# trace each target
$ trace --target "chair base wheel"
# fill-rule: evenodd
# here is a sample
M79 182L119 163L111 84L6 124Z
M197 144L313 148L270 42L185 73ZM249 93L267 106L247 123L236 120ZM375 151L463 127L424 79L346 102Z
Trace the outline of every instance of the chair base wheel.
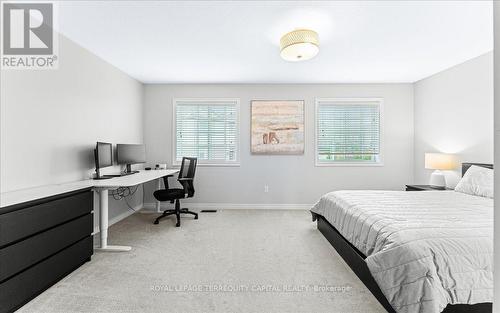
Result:
M179 208L177 202L176 204L176 208L174 209L165 210L161 216L157 217L153 224L159 224L159 221L165 217L176 214L175 215L177 220L175 225L176 227L180 227L181 221L180 221L182 213L183 214L187 214L192 215L197 221L198 217L198 213L190 211L186 208Z

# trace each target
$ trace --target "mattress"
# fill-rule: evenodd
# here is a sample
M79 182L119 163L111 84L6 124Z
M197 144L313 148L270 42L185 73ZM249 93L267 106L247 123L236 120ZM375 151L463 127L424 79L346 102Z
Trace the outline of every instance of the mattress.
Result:
M394 191L358 191L337 191L326 194L313 206L312 211L322 216L334 226L343 236L366 256L366 262L371 273L389 302L398 313L439 313L449 304L472 304L493 301L493 199L473 196L453 191L422 191L416 192Z

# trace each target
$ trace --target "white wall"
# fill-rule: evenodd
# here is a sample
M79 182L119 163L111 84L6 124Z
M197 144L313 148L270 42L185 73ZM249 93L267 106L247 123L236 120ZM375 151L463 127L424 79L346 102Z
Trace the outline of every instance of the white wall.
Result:
M495 43L494 52L494 77L495 125L495 164L500 164L500 1L494 1L494 39ZM500 197L500 171L495 169L495 200L495 206L494 243L494 262L495 268L494 273L495 277L494 298L494 304L493 308L495 313L500 313L500 242L500 204L498 200Z
M164 161L172 165L172 99L178 97L220 97L240 98L241 111L240 134L241 167L199 167L195 181L196 191L194 201L200 203L234 204L241 206L248 204L313 204L324 193L338 189L390 189L403 190L404 184L412 182L413 154L413 86L409 84L379 84L357 85L344 84L326 85L145 85L145 110L144 133L148 158L151 164ZM384 97L385 140L384 167L315 167L314 150L314 101L316 97ZM305 155L277 156L250 155L250 101L254 99L304 99L306 103L305 112ZM151 185L146 192L146 202L151 202ZM264 193L264 184L269 185L269 193Z
M1 154L0 163L1 177L0 186L2 192L49 184L85 179L94 169L94 164L92 151L96 141L132 143L139 143L143 141L143 88L141 84L63 36L60 36L59 45L60 64L58 70L1 70ZM110 218L127 211L125 204L110 201ZM130 199L131 204L139 204L142 200L142 195L139 191L137 199Z
M431 171L424 168L424 153L433 152L458 153L462 162L493 163L493 53L491 52L414 83L415 102L415 153L414 160L415 182L424 184L428 182ZM448 187L454 187L460 178L460 168L455 171L446 171Z

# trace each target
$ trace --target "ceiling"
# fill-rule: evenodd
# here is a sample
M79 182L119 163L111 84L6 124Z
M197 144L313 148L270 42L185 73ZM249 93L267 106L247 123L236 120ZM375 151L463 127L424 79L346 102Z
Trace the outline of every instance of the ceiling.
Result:
M492 1L233 1L64 1L59 4L59 29L61 33L138 80L147 83L358 83L413 82L485 53L493 49L493 18ZM310 28L320 33L320 53L310 61L292 63L282 60L279 55L279 40L282 34L297 28Z

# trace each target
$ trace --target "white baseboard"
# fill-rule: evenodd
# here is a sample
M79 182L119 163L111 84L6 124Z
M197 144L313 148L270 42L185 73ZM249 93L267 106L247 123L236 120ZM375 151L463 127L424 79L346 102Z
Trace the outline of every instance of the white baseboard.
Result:
M132 208L135 210L133 212L131 209L127 208L127 210L120 214L110 219L109 218L108 225L109 227L118 222L126 218L135 213L140 211L144 207L143 204L140 204ZM99 233L99 225L95 225L93 235ZM93 214L96 214L95 210Z
M276 210L307 210L311 209L313 205L309 204L243 204L221 203L186 203L182 206L185 207L195 209L260 209L267 210L265 209ZM156 212L156 203L144 203L143 208L143 213L147 213ZM161 203L161 210L169 209L173 208L173 204L167 203Z

